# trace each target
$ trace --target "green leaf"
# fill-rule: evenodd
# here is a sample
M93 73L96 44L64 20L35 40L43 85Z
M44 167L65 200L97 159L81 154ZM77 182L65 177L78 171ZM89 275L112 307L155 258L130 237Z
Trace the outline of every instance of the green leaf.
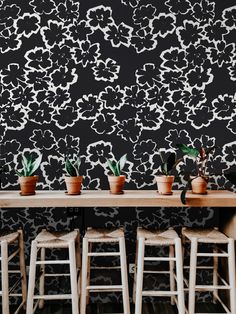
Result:
M160 159L161 157L161 161L164 165L165 162L162 152L159 151Z
M41 154L35 159L36 160L32 162L32 158L30 161L29 173L28 176L34 175L33 174L39 167L42 160L42 156Z
M167 175L168 175L167 165L168 164L164 162L164 163L161 164L161 170L162 174Z
M114 164L111 160L107 159L107 164L110 169L115 176L116 176L116 164Z
M186 194L189 188L190 190L191 188L191 181L194 179L190 179L188 180L186 185L182 191L180 197L181 201L185 206L186 204Z
M72 164L70 160L67 158L65 163L65 167L66 171L69 176L73 177L77 176L77 173L75 168Z
M21 177L22 176L24 176L24 173L23 172L19 172L19 171L15 169L16 174Z
M74 167L76 171L78 177L79 175L79 170L81 163L81 159L78 157L73 166L74 166Z
M236 185L236 172L229 172L231 173L224 174L227 179L234 185Z
M115 170L115 174L116 176L120 176L121 174L120 168L119 161L116 163Z
M186 188L184 188L181 193L180 197L182 204L186 205L186 194L188 189Z
M194 157L196 158L199 154L199 150L197 148L193 148L186 146L188 145L182 144L177 144L177 146L181 151L184 155L188 155L189 156Z
M120 159L118 163L119 163L119 165L120 173L122 171L126 163L127 159L127 154L126 154L124 155L120 158Z

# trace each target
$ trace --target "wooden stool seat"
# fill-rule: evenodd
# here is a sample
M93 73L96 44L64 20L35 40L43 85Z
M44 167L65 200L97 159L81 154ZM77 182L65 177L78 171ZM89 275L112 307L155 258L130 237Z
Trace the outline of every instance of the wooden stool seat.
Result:
M234 240L228 237L216 228L207 229L193 228L182 228L183 244L183 249L186 242L190 242L190 262L189 266L185 266L185 268L189 268L189 280L184 280L187 286L187 290L189 291L188 310L188 314L201 314L196 312L195 305L196 291L205 292L213 291L213 299L214 303L218 301L227 314L236 314L236 299L235 276L235 261ZM196 282L197 274L197 270L209 269L213 269L213 283L205 283L199 284ZM218 258L228 258L228 280L223 278L218 271ZM217 290L229 291L230 301L229 308L219 295ZM212 265L198 265L198 257L203 258L212 258L213 261ZM206 251L200 252L200 248L205 244L210 244L211 246ZM226 249L222 248L226 246ZM201 246L198 245L200 242Z
M124 232L123 228L113 229L100 229L88 228L84 236L83 241L82 268L81 285L80 308L80 314L86 314L86 305L89 300L89 292L122 292L124 314L130 314L129 299L128 284L127 265L126 258L125 241ZM90 268L97 269L107 269L111 271L115 269L120 271L121 275L121 284L117 285L90 285ZM120 266L97 266L91 267L91 257L120 257ZM115 251L99 252L93 251L93 245L98 243L114 243L119 245L119 251Z
M6 232L0 231L0 242L5 241L7 241L8 244L10 244L18 239L19 235L19 232Z
M78 273L81 267L80 252L80 234L78 229L70 232L54 232L43 229L32 242L31 249L29 280L29 287L27 301L27 309L26 314L33 314L38 306L43 309L44 305L44 300L61 300L70 299L72 303L72 314L79 314L79 302L78 298L79 292L79 284ZM57 277L62 276L69 276L70 280L71 290L70 294L44 294L45 277L51 277L53 276ZM68 249L69 257L68 259L45 260L45 249ZM69 265L69 272L56 274L56 273L49 274L45 273L45 265ZM36 266L40 266L39 289L39 294L35 294L36 270ZM38 253L40 253L40 260L38 260Z
M68 247L69 242L72 241L76 241L76 239L78 236L78 231L66 232L59 232L53 231L55 232L50 231L50 232L46 230L42 230L36 237L35 239L38 243L37 247L54 248L64 248Z
M98 229L88 228L84 237L85 237L91 242L118 242L120 237L124 237L124 232L123 228L111 229Z
M15 232L10 232L0 231L0 243L1 253L0 257L1 267L1 274L2 290L0 291L0 295L2 298L2 314L10 314L9 297L21 297L22 301L14 313L19 313L22 307L25 307L26 303L27 290L26 281L27 281L26 276L25 262L24 249L24 243L23 234L22 230L19 230ZM17 256L19 256L19 269L15 269L9 268L10 262ZM12 274L17 274L20 278L9 288L9 276ZM10 245L14 245L14 249L9 256L8 250ZM15 291L19 283L21 283L21 293Z
M209 243L215 244L213 243L220 244L224 244L228 243L229 238L226 235L214 228L210 229L188 228L183 228L182 230L182 234L187 238L190 240L193 238L197 238L197 241L200 243Z
M158 245L162 246L174 245L175 243L175 239L179 238L179 237L175 230L171 229L165 230L166 231L151 230L147 230L142 228L138 228L137 233L137 239L142 238L146 239L145 240L145 244L148 245L148 244L153 245Z

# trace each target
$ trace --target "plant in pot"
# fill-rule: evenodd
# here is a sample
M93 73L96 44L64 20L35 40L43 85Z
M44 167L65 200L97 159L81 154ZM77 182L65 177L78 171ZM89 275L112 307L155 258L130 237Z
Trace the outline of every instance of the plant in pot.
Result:
M176 155L174 152L170 153L166 160L164 158L161 152L159 152L160 157L162 162L160 166L160 175L155 175L156 180L157 184L158 193L164 195L171 195L172 193L172 187L174 180L174 175L170 175L171 172L181 160L182 159L176 159Z
M33 195L35 194L36 184L38 180L38 175L34 175L35 171L39 168L42 158L42 156L39 152L39 154L36 158L31 155L28 158L24 155L22 155L22 160L21 160L23 168L21 171L15 170L18 176L19 176L19 180L21 191L20 193L22 196Z
M195 170L188 174L187 179L187 184L185 188L183 190L181 194L181 200L183 204L186 204L186 194L187 190L191 188L192 189L192 193L197 194L206 194L207 192L207 186L209 179L209 175L207 172L207 162L209 158L209 155L214 151L217 146L215 146L207 148L202 147L199 149L194 147L190 147L184 144L177 144L177 146L183 154L194 158L196 167Z
M65 161L65 169L66 171L65 180L67 191L67 195L77 195L81 193L81 187L83 179L83 175L82 177L79 173L80 166L81 164L81 160L79 157L75 159L70 159L67 157Z
M125 154L117 161L113 161L109 159L107 159L107 164L112 173L112 175L108 175L108 179L110 187L110 193L115 194L123 194L123 187L125 182L126 176L121 174L122 171L126 163L127 159L127 154Z

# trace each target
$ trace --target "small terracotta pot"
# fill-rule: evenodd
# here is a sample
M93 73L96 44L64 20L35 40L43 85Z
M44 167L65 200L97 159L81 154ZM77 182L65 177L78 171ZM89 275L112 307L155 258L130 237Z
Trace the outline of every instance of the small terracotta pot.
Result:
M208 180L203 178L199 176L199 177L194 178L191 182L192 189L192 193L197 194L206 194L207 192L207 186Z
M22 196L33 195L35 194L36 184L38 180L38 176L36 174L35 176L23 177L19 177L19 181L20 185L21 193L20 193Z
M67 190L67 194L70 195L77 195L81 193L81 185L83 180L83 176L79 176L73 177L65 176L65 181Z
M123 187L125 183L126 176L124 175L116 176L110 175L112 176L108 176L108 179L110 187L110 192L113 194L123 194Z
M172 187L174 180L175 177L173 176L167 176L164 175L160 176L155 176L157 184L158 193L164 195L171 195L172 193Z

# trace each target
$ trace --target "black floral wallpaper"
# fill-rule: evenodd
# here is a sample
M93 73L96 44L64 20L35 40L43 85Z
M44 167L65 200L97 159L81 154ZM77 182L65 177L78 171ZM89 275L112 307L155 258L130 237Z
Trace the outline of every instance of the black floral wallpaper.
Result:
M221 174L236 167L236 9L235 0L114 0L34 0L28 1L0 0L0 119L1 163L20 168L20 157L22 153L41 151L43 158L39 173L40 179L38 189L65 189L63 177L65 154L78 154L82 159L83 189L108 189L106 158L119 158L124 152L128 154L126 189L156 189L154 176L160 164L159 148L167 153L175 148L178 142L196 146L220 146L209 163L209 172L214 173L209 184L210 188L228 188L228 182ZM163 209L141 209L96 208L85 210L85 225L104 226L124 226L126 231L128 256L129 261L133 261L135 246L135 230L138 225L161 228L198 225L203 226L215 224L217 220L216 209L203 208L198 211L189 208ZM80 212L70 213L65 209L46 208L37 210L27 209L1 210L0 228L16 228L22 225L25 231L27 254L32 239L42 227L47 226L57 229L70 228L81 224ZM17 177L13 170L2 177L1 189L19 189ZM183 177L174 184L175 189L183 187ZM178 171L185 170L185 164L179 164Z

